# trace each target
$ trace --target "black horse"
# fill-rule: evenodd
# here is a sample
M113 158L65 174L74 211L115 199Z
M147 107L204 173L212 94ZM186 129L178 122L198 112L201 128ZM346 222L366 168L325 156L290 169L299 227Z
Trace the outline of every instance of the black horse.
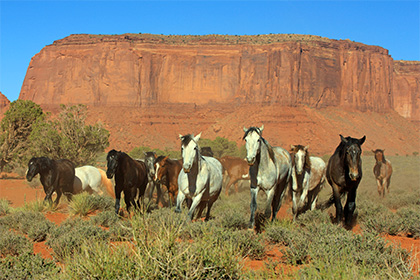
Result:
M115 210L118 215L120 204L121 192L124 192L124 198L126 205L127 213L132 205L136 208L140 206L139 199L144 195L148 182L148 170L147 166L144 162L135 160L122 151L111 150L107 156L107 169L106 173L108 178L110 179L115 175L115 197L116 195Z
M27 180L30 182L36 174L40 174L40 180L46 194L44 201L52 202L52 193L56 192L57 196L54 204L58 205L61 195L64 193L70 201L72 194L76 194L74 192L75 167L74 163L66 159L54 160L47 157L33 157L28 163L28 170L26 176Z
M351 227L352 224L353 214L356 207L355 201L357 188L362 178L362 174L361 145L366 141L366 136L364 136L360 139L340 136L341 142L328 162L326 173L327 179L332 188L333 192L331 198L320 208L325 209L334 203L336 208L336 222L341 222L343 215L343 208L341 202L341 196L347 193L347 200L344 209L344 221L346 227Z

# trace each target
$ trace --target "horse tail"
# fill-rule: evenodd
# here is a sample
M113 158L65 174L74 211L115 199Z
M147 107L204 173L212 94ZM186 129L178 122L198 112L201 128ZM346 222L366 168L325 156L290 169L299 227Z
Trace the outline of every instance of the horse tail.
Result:
M114 198L115 198L115 194L113 185L112 180L108 179L105 171L99 168L98 169L101 175L101 182L102 184L105 188L108 195Z
M334 202L334 197L332 194L331 196L328 200L323 202L323 203L318 204L316 207L316 209L324 210L330 207Z

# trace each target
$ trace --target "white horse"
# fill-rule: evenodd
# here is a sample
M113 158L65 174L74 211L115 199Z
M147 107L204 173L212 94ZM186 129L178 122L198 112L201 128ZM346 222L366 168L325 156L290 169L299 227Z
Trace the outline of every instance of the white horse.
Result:
M199 147L197 143L202 133L196 136L191 135L179 136L182 142L181 144L182 160L183 167L178 176L178 192L175 211L179 213L181 210L181 205L186 197L189 209L188 216L190 221L193 217L194 211L198 205L199 209L197 217L200 217L202 212L207 204L207 211L205 220L209 219L211 207L219 196L221 191L223 178L222 173L222 165L218 160L212 157L201 156Z
M292 170L292 176L293 182L292 186L293 198L293 206L292 208L295 220L301 212L302 213L309 209L314 210L316 206L318 195L325 183L326 179L326 164L321 158L317 157L309 156L308 146L296 145L291 145L291 152L293 169Z
M75 172L74 189L76 193L80 193L85 191L91 194L94 193L102 195L103 191L102 185L104 187L109 195L114 196L113 185L111 180L106 177L106 173L102 170L90 165L75 168Z
M249 227L253 228L255 224L255 212L257 208L257 195L260 188L266 193L267 197L265 215L269 219L272 213L271 221L274 220L278 212L287 189L290 183L292 166L290 154L285 149L278 147L272 147L262 136L263 126L259 128L255 127L243 128L245 134L243 138L246 142L246 146L247 154L246 159L250 167L249 172L251 179L250 190L251 188L251 202L250 206L251 212Z

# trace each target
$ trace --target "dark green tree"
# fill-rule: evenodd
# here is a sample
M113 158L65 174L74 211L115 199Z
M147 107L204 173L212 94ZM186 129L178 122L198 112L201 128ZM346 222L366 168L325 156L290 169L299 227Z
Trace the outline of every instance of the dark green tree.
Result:
M98 123L91 125L86 125L87 109L85 105L81 105L69 106L61 105L61 111L57 118L52 120L37 124L30 136L31 146L31 151L34 156L47 156L51 158L65 158L71 160L78 166L89 164L93 164L95 159L99 153L103 152L105 148L109 145L109 132Z
M28 139L33 129L36 124L44 121L45 115L41 107L30 100L17 100L9 104L10 106L1 122L0 141L0 170L2 171L5 166L14 162L16 165L23 164L27 161L29 155L27 153L29 145Z

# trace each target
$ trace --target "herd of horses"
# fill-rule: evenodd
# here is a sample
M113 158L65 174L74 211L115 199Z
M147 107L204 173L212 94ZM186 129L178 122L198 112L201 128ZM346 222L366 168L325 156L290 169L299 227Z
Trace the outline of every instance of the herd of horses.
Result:
M246 151L246 160L229 156L216 159L207 147L200 148L198 144L201 133L195 136L191 134L180 135L182 159L172 159L167 156L158 156L153 152L147 152L144 159L133 159L124 152L112 150L107 153L107 172L92 166L75 167L73 163L66 159L55 160L44 157L34 157L28 162L27 180L31 181L35 175L40 174L40 180L46 195L44 200L52 203L52 194L56 192L55 204L59 203L60 197L64 194L70 200L72 195L85 192L102 194L104 185L107 192L115 197L115 212L119 214L121 194L123 192L127 213L133 207L138 209L148 187L150 200L156 188L158 204L162 198L161 185L167 186L170 206L175 206L175 212L180 212L185 200L188 210L188 220L201 217L203 210L207 207L205 220L210 219L210 210L222 191L223 184L227 195L231 186L236 184L236 192L238 180L250 180L250 190L251 196L249 228L255 227L255 214L257 207L257 196L260 189L266 193L265 217L274 220L286 195L290 192L292 199L292 208L294 220L305 211L317 208L325 209L334 204L336 209L335 221L351 227L354 212L357 188L362 178L361 146L366 140L365 136L359 139L340 135L340 142L327 164L319 157L310 156L309 147L301 145L291 145L290 152L280 147L273 147L262 136L264 126L258 127L243 128ZM376 162L373 172L377 180L379 196L385 196L385 188L388 193L392 169L390 161L385 159L384 150L374 150ZM331 199L317 205L318 195L327 182L332 187ZM344 209L340 199L346 194L347 198ZM114 177L115 185L111 182Z

